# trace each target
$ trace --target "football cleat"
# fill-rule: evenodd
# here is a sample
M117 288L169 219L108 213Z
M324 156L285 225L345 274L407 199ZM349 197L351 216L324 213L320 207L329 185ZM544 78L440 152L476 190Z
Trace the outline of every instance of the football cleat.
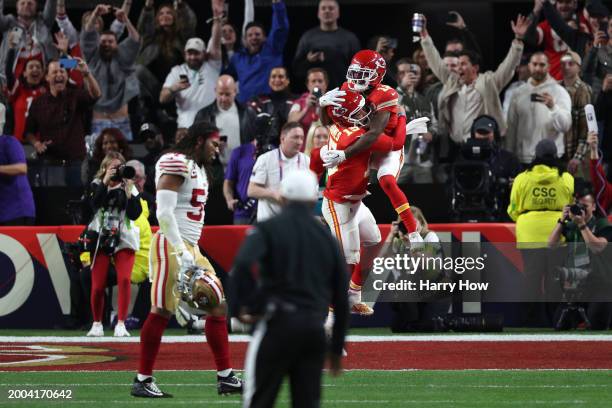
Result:
M236 376L233 371L226 377L217 376L217 390L219 395L241 394L243 390L244 381Z
M129 337L131 336L129 332L127 330L124 322L118 322L115 327L114 332L114 337Z
M101 322L94 322L92 325L91 329L89 331L86 336L89 337L100 337L104 336L103 327Z
M153 398L170 398L173 396L171 394L163 392L157 386L153 377L150 377L140 382L137 377L134 380L131 391L131 395L136 397Z
M371 316L374 312L374 311L371 307L366 304L362 302L360 303L355 303L351 308L351 313L353 314L357 314L363 316Z

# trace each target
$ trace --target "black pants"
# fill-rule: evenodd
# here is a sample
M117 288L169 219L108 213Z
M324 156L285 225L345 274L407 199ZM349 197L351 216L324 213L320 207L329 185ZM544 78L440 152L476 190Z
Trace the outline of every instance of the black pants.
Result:
M273 407L280 387L285 376L289 376L292 403L292 407L320 407L321 377L325 357L326 343L322 319L315 317L308 318L295 313L289 316L276 317L268 321L261 321L257 325L247 353L245 368L247 381L244 396L244 407L257 407L268 408Z

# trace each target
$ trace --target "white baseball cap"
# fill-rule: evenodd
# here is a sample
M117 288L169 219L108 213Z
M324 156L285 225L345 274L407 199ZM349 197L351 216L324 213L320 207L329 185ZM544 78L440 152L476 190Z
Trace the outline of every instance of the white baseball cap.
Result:
M193 37L195 38L190 38L186 43L185 47L185 51L192 50L194 50L200 52L204 52L206 47L204 42L201 38Z
M309 170L296 170L288 173L283 179L281 183L281 196L291 201L301 201L314 202L318 200L318 182L314 173Z

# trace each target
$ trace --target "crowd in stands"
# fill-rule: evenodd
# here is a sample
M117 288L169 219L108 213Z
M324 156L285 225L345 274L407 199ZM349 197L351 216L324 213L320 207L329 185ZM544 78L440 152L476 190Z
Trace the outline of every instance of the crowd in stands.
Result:
M483 72L481 48L467 21L455 10L448 24L457 34L445 43L430 36L425 27L412 55L398 55L398 39L382 34L362 44L346 20L340 26L340 6L336 0L319 0L317 10L318 25L301 34L294 57L285 55L291 23L284 0L271 0L269 27L257 21L253 0L245 0L241 30L228 17L225 0L210 0L211 18L204 22L196 13L194 0L176 0L171 4L145 0L141 10L132 10L132 0L124 0L120 8L101 3L73 23L67 15L70 0L16 0L16 14L8 14L0 1L0 70L5 120L0 153L0 224L31 224L35 216L29 183L38 186L63 185L88 188L107 154L117 151L137 169L136 187L146 195L150 208L154 207L154 165L161 152L174 144L194 122L207 121L219 127L222 141L212 184L223 185L223 195L236 223L249 223L274 210L278 193L275 189L283 164L300 166L328 138L320 120L319 96L343 83L352 56L363 47L377 50L388 64L383 83L396 89L409 120L428 116L428 133L406 138L404 164L398 183L447 183L451 164L465 160L464 147L478 139L492 149L486 160L493 172L509 182L534 161L536 144L543 139L553 140L564 171L593 183L600 211L607 214L611 204L607 174L612 154L612 20L608 8L599 0L588 0L582 9L576 0L534 0L532 13L511 22L514 39L496 70ZM598 134L589 135L584 106L593 104L599 123ZM130 11L139 16L137 23L129 20ZM210 32L197 32L197 27L209 27ZM143 146L136 155L134 142ZM269 153L278 146L276 159ZM288 129L286 122L299 124Z

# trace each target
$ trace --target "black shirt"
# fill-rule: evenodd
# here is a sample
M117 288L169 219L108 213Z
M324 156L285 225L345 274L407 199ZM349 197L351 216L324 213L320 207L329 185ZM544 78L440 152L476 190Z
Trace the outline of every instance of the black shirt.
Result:
M246 308L250 314L263 315L268 305L272 303L294 307L298 316L302 313L317 317L308 323L322 326L331 303L335 308L335 322L331 341L332 352L341 355L348 319L348 275L345 263L337 243L328 230L311 215L311 208L295 203L286 207L279 215L259 224L249 232L235 260L230 287L231 294L228 298L231 314L237 316L242 308ZM253 265L258 265L258 271L253 273Z

